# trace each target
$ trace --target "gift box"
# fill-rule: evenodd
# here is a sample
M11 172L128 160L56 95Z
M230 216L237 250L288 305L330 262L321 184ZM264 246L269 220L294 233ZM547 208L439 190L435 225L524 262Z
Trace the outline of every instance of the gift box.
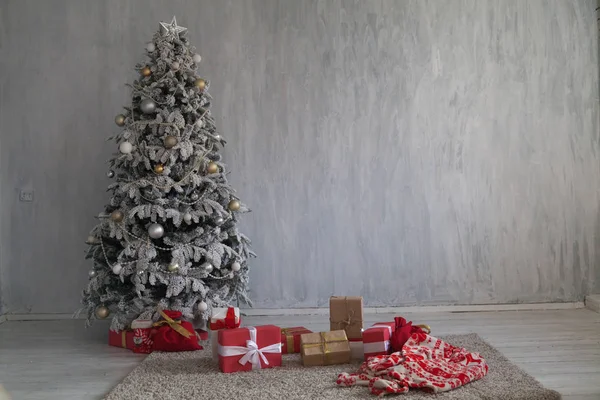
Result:
M313 333L304 327L294 327L290 328L281 328L281 334L282 352L283 354L300 353L300 335L307 333Z
M109 330L109 337L108 341L111 346L126 348L130 350L133 350L135 346L133 338L134 338L134 330L123 330L117 331Z
M382 323L377 323L363 331L363 339L364 347L363 352L365 361L370 357L378 355L386 355L390 353L390 339L395 329L395 322L380 322Z
M232 329L222 329L218 331L218 361L220 370L225 373L247 371L258 369L271 368L281 366L282 361L281 344L281 329L273 325L266 325L262 326L238 328Z
M301 334L301 355L303 366L319 366L341 364L349 363L351 359L351 352L349 343L346 334L344 330L326 332Z
M241 320L239 308L235 307L230 307L226 308L213 308L213 309L209 323L211 348L213 361L218 362L218 331L222 329L232 329L239 328L241 324Z
M364 345L362 337L361 339L349 339L349 343L351 354L351 359L354 360L362 360L364 357Z
M196 329L196 334L199 341L205 341L209 340L209 332L201 329Z
M359 339L362 337L363 321L363 301L362 297L350 297L332 296L330 299L330 331L345 330L348 339Z

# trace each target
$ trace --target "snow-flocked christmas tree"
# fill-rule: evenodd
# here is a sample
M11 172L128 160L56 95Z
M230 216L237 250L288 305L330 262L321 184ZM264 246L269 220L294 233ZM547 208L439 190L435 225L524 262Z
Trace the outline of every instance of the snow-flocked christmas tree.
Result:
M247 259L252 256L249 239L237 231L238 214L249 211L227 183L225 166L218 151L226 142L217 132L210 108L209 82L197 74L201 59L185 36L186 28L179 27L174 17L171 23L160 23L160 28L146 48L147 61L135 66L141 77L130 86L132 94L131 103L114 121L123 130L112 138L117 144L118 151L109 162L108 177L115 180L108 189L112 196L87 240L88 246L87 258L93 259L94 267L89 272L89 283L83 293L83 310L87 310L88 324L95 318L103 319L112 316L111 330L126 329L134 318L159 319L158 309L180 310L186 319L207 320L212 307L221 307L242 301L249 304Z

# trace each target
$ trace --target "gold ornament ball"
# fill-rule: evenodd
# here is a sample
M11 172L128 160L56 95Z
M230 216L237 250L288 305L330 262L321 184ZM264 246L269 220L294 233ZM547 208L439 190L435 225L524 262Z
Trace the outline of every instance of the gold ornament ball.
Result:
M95 313L97 318L100 319L104 319L108 317L110 313L109 309L107 307L103 306L100 306L96 308Z
M142 68L141 71L142 76L147 77L151 75L151 71L149 67L145 66L147 67Z
M168 149L173 148L178 143L178 139L174 136L166 136L164 139L164 147Z
M228 205L229 210L233 211L237 211L240 209L241 205L241 203L237 200L231 200Z
M163 164L158 164L154 166L154 172L157 174L162 174L164 172L164 168Z
M125 125L125 119L126 117L122 114L120 114L115 117L115 123L119 126L121 127Z
M87 238L86 243L89 244L94 244L98 242L97 238L95 236L91 235L90 234Z
M217 173L219 170L219 169L218 165L214 162L210 162L207 167L207 172L213 174L213 173Z
M168 266L168 271L171 272L177 272L179 269L179 265L177 263L173 263Z
M200 79L195 80L194 85L200 90L204 90L206 87L206 82L204 79L198 78Z
M120 222L124 219L124 215L122 211L118 210L114 210L110 215L111 220L115 222Z

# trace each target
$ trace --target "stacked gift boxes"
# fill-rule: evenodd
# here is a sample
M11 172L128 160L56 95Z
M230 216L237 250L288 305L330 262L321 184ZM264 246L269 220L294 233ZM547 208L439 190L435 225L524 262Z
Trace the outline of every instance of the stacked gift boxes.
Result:
M351 358L355 360L363 358L363 301L362 297L354 296L332 296L330 299L330 331L344 330L349 343L351 354Z

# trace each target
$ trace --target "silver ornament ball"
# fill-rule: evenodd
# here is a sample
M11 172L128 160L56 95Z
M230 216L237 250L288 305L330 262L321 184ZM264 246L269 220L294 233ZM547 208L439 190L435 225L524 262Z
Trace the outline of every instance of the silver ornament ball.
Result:
M89 277L92 278L96 277L97 276L97 272L94 270L90 270L88 273Z
M113 170L109 170L108 172L107 170L106 176L109 178L113 178L115 176L115 172Z
M145 99L140 103L140 107L143 113L148 114L155 112L156 108L156 103L151 99Z
M119 146L119 151L124 154L129 154L131 153L133 149L133 145L129 142L125 141L126 142L122 142Z
M177 272L179 270L179 266L178 263L172 263L167 267L168 271L174 273L172 272Z
M218 225L222 225L224 223L224 219L220 216L215 219L215 224Z
M199 311L204 312L208 309L208 306L206 302L202 301L198 303L197 307Z
M222 140L221 139L221 137L218 133L217 135L214 135L214 139L218 141Z
M233 263L231 267L232 271L238 272L241 268L241 264L237 261Z
M211 273L213 271L214 267L209 263L207 262L203 264L202 263L201 268L204 270L208 273Z
M192 201L195 201L199 199L199 195L196 193L192 193L190 197Z
M121 264L118 263L113 265L112 270L114 274L119 275L122 270L122 268Z
M183 217L183 220L187 223L189 224L192 220L192 215L189 213L185 213Z
M194 54L192 58L195 63L200 63L202 59L202 57L198 54Z
M180 63L176 61L171 64L171 69L174 70L178 70L180 67Z
M157 223L154 223L149 226L148 231L149 236L154 239L158 239L162 237L164 234L164 230L163 226Z
M148 52L152 52L156 50L154 43L150 42L146 45L146 49Z

